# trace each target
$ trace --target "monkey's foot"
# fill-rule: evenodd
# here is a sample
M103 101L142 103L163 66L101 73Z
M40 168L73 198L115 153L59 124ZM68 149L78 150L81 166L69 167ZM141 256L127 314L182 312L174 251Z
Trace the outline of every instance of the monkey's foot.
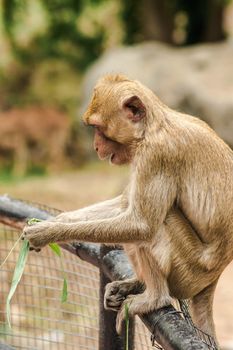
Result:
M123 301L125 300L129 293L129 282L123 281L113 281L115 282L108 283L106 286L104 298L104 305L105 309L114 310L112 311L117 311L119 310L121 306Z
M155 298L150 295L146 292L143 293L135 296L136 295L129 295L123 302L120 310L118 313L116 321L116 329L118 334L120 334L122 330L122 326L124 319L125 321L126 313L126 306L127 304L128 313L128 317L132 317L136 315L141 315L166 306L172 303L172 299L170 296L156 297Z
M109 309L114 311L118 311L120 308L122 303L126 298L128 295L133 294L137 294L142 293L145 289L145 285L136 278L130 278L132 279L127 279L123 281L115 281L108 284L107 284L105 292L104 301L104 305L106 309Z

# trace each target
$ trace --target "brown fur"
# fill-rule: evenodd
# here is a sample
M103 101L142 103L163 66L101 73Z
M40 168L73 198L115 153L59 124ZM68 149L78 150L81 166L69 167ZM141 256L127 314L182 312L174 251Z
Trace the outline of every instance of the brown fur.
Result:
M95 126L95 147L101 159L110 157L113 163L119 164L131 161L132 170L130 183L122 196L78 211L62 214L52 221L25 228L25 234L29 239L31 245L36 248L44 246L49 242L75 240L105 243L121 243L131 260L138 280L145 283L146 289L141 288L141 294L127 296L118 314L118 330L124 315L124 303L128 303L130 315L144 313L171 303L172 298L188 298L192 300L192 314L198 326L211 335L215 336L212 314L213 293L218 279L223 270L233 258L233 154L230 148L203 122L196 118L173 111L166 106L146 87L123 76L116 75L103 78L96 86L92 100L84 116L84 120L87 124ZM119 308L119 296L124 294L127 287L132 292L138 284L134 279L130 289L128 281L114 282L107 288L105 306ZM136 101L133 106L125 101Z

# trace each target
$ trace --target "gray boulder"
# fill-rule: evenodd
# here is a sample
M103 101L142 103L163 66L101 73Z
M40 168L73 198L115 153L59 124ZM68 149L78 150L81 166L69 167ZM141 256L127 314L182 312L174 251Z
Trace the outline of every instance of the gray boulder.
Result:
M0 350L14 350L14 348L8 345L0 343Z
M153 42L149 42L127 47L119 47L105 53L88 71L85 77L83 91L84 95L82 108L82 112L87 105L92 90L98 78L107 73L122 73L126 74L132 78L137 79L149 87L168 105L173 108L199 117L206 121L227 143L233 147L233 41L229 41L219 44L206 44L184 48L174 48L161 43Z

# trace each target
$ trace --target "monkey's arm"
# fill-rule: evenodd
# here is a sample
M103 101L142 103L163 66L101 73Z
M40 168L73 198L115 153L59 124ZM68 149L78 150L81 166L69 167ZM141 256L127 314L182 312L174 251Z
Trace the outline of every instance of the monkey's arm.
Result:
M54 218L52 221L67 223L74 223L80 221L84 221L95 220L105 218L109 218L117 216L121 211L122 199L122 195L118 196L118 197L88 206L89 207L82 208L78 210L63 213Z
M35 224L36 225L24 227L24 236L30 241L30 245L35 248L40 248L51 242L60 242L77 240L82 241L104 243L125 243L135 241L147 240L150 238L149 231L146 224L144 224L136 219L132 219L124 212L116 217L104 219L84 221L79 221L75 223L67 223L52 221L47 221Z
M171 178L166 178L161 174L154 178L154 185L156 190L151 194L151 185L149 184L148 188L144 187L142 193L136 193L136 188L132 196L131 202L126 210L123 211L115 217L94 220L80 221L73 223L56 222L48 221L37 224L33 226L25 227L24 232L25 237L29 240L32 247L37 248L42 247L51 242L57 242L77 240L82 241L105 243L123 243L145 241L150 241L164 221L169 210L174 200L175 193L173 184Z

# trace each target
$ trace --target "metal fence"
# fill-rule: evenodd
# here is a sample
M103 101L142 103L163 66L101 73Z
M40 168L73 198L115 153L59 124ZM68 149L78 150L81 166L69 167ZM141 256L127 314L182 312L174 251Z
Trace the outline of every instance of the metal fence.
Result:
M10 331L6 326L6 314L5 310L6 300L19 251L20 242L0 271L0 342L13 346L15 349L72 350L98 349L98 328L99 270L66 251L62 252L64 265L68 283L68 299L67 303L61 303L60 299L63 277L63 272L60 259L48 248L44 248L41 253L30 252L24 274L11 303L12 327ZM0 261L3 261L20 234L19 230L10 228L4 225L0 225ZM152 349L149 333L141 322L136 322L136 329L135 349Z

